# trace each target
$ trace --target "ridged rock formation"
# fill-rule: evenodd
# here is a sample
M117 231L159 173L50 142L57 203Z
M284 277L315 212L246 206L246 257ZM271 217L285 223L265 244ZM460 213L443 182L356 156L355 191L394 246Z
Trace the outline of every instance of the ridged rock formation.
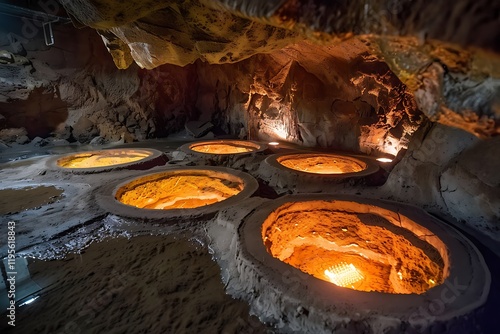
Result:
M374 61L385 62L415 98L416 105L430 120L464 129L481 138L486 138L500 134L500 105L499 56L500 21L498 17L499 3L491 4L485 0L478 1L464 0L451 6L445 2L380 0L358 1L285 0L278 1L222 0L197 0L164 2L142 1L113 2L98 0L84 0L76 2L63 1L68 12L80 22L98 30L119 68L126 68L134 61L141 67L149 69L165 64L185 66L199 60L213 64L237 63L255 55L270 54L271 58L282 57L284 50L296 50L288 59L301 58L300 66L311 70L315 77L309 76L306 80L327 86L335 79L325 69L337 66L336 52L342 53L345 45L353 45L360 39L369 47L349 50L349 59L355 59L369 54ZM285 140L301 142L301 135L292 129ZM354 72L351 79L359 84L371 79L358 78ZM271 89L265 93L271 99L280 93ZM291 111L290 120L300 118L297 111ZM283 71L288 71L290 62L282 62ZM273 116L273 106L267 110L258 109ZM375 141L386 142L382 133ZM379 131L380 125L377 121L377 130L364 130L372 133ZM394 114L394 108L388 107L389 117ZM246 81L244 77L232 77L236 81ZM294 95L305 94L299 87ZM266 71L264 66L257 71ZM400 108L399 113L408 113ZM413 132L406 130L402 135Z

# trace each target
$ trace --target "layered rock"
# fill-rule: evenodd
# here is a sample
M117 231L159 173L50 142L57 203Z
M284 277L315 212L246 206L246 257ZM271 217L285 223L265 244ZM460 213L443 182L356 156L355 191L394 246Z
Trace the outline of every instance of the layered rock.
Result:
M500 218L500 185L497 171L500 167L499 142L498 138L482 140L464 131L437 124L424 126L416 133L408 150L402 160L392 171L387 182L382 189L388 198L406 202L419 206L423 206L439 215L443 213L449 214L465 228L470 228L490 237L497 243L500 239L500 229L498 225Z
M194 0L157 3L146 0L112 4L99 0L87 0L76 2L64 2L66 9L81 22L99 30L118 67L127 68L133 60L141 67L150 69L167 63L183 66L199 60L213 64L235 63L261 53L278 53L297 44L302 51L309 48L310 43L301 44L308 40L316 45L307 57L302 57L301 66L308 67L333 49L342 48L345 40L360 36L371 45L370 53L381 62L386 62L402 82L407 85L415 96L418 108L431 120L464 129L482 138L499 135L500 129L500 85L498 69L498 54L486 54L477 48L499 52L498 42L500 24L497 15L499 5L481 1L463 0L453 5L425 0L415 1L374 0L362 1L283 0L279 1L219 0ZM286 140L301 141L295 130ZM312 82L317 78L306 78Z
M235 65L207 66L202 63L197 63L199 82L199 109L208 110L210 114L220 115L213 120L227 132L237 134L246 131L244 135L257 140L285 140L312 147L318 146L370 153L376 151L395 154L402 148L406 148L411 135L422 122L422 118L411 95L401 81L393 74L385 63L370 55L369 48L362 40L352 39L335 48L325 49L317 45L303 42L295 44L267 55L254 56Z

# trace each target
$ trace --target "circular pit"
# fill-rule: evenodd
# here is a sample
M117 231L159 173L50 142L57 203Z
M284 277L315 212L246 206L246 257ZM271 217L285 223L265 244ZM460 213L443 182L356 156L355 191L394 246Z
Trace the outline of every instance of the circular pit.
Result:
M68 171L84 173L94 173L112 170L123 169L147 169L156 166L165 164L166 158L162 152L152 149L127 149L112 149L68 154L61 157L57 157L50 160L48 163L56 168Z
M258 187L257 181L248 174L222 167L190 167L173 169L157 173L149 174L130 179L115 186L112 198L104 198L103 202L106 209L116 214L137 218L146 218L157 219L181 216L197 216L212 213L250 197Z

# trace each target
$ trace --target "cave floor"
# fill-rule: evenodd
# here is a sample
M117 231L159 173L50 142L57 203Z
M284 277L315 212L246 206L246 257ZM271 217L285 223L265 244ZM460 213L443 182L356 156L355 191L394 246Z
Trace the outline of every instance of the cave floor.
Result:
M95 200L95 190L109 183L166 168L161 166L145 171L119 170L93 174L76 174L48 168L47 161L57 154L118 147L151 148L165 152L171 160L179 146L193 140L187 137L99 147L93 146L52 146L40 147L22 145L0 152L0 192L31 187L31 192L16 197L9 193L0 194L4 200L0 202L0 228L7 229L8 221L16 224L16 255L28 258L27 268L31 277L25 283L35 288L38 299L28 305L17 307L15 332L24 333L262 333L278 331L270 324L265 325L252 315L246 302L232 298L226 294L219 266L214 262L205 231L209 220L201 220L197 223L153 224L132 219L121 218L103 211ZM482 253L493 276L489 300L471 316L458 321L451 327L443 325L439 332L468 333L492 333L500 324L496 314L500 306L500 271L497 255L474 238L469 236ZM267 151L259 155L230 161L228 166L245 171L260 180L260 188L254 196L274 198L287 193L293 193L294 189L278 189L261 180L258 167L267 154L285 152L296 147L281 147L278 152ZM354 194L374 198L382 196L379 187L353 182L337 184L325 190L331 193ZM188 156L178 161L180 165L211 165L213 161L190 160ZM4 237L0 242L0 254L4 259L7 254L7 244ZM0 330L11 329L5 321L1 321ZM12 206L12 201L22 202L25 206ZM41 185L45 191L32 191ZM56 192L46 191L50 187L58 188ZM19 293L30 290L21 286Z

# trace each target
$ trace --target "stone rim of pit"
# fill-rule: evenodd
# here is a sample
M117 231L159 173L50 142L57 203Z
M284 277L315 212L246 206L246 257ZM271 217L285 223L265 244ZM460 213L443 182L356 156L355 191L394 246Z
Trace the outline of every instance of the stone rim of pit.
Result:
M299 175L302 177L316 177L334 179L343 179L355 177L364 177L376 173L379 169L379 165L375 163L367 157L362 157L357 155L353 155L341 153L306 152L290 152L288 153L280 153L271 155L264 160L266 164L270 165L270 166L288 173ZM364 165L364 169L357 172L336 173L325 173L325 174L302 171L288 167L280 163L280 159L300 157L306 158L313 157L317 157L319 156L337 158L351 161L357 164Z
M244 219L239 228L236 265L238 270L240 288L246 291L254 291L259 297L257 301L250 299L253 311L267 319L274 310L259 309L259 305L270 304L281 305L270 318L283 318L283 310L295 310L300 307L315 311L314 320L300 319L301 326L310 325L314 327L319 323L334 325L367 318L369 322L378 319L392 325L404 322L416 327L426 328L435 321L453 321L454 317L465 315L484 304L488 296L491 282L491 275L481 254L471 241L464 237L459 231L416 207L410 205L387 201L370 199L348 195L301 194L299 195L288 195L260 205ZM445 245L450 263L448 276L442 284L434 287L421 294L395 294L359 291L340 287L307 274L269 254L262 239L261 229L264 222L271 212L288 202L307 201L313 200L336 201L347 201L376 206L391 211L412 220L434 234L423 238L438 237ZM273 296L280 296L278 301L269 299ZM284 314L289 320L293 314Z
M201 157L229 156L239 156L250 155L258 153L265 151L268 147L267 145L259 142L248 140L241 140L237 139L233 140L229 139L220 139L222 140L217 140L199 141L187 143L178 148L185 153ZM193 150L192 148L198 146L215 144L231 144L231 143L239 145L243 147L252 148L252 151L247 152L227 153L219 153L201 152Z
M163 152L154 149L146 148L114 148L112 149L107 149L87 151L77 152L60 155L50 158L47 162L48 169L59 170L76 174L88 174L106 172L125 169L138 170L144 170L163 165L169 160ZM103 155L103 153L110 152L124 152L126 151L144 153L148 155L138 160L130 162L123 163L105 166L95 167L73 168L60 166L59 162L62 160L67 160L81 156Z
M239 202L243 201L253 195L258 188L258 181L248 174L237 170L224 167L210 167L196 166L194 167L177 167L158 170L153 173L147 173L121 180L105 187L98 191L96 198L102 208L108 212L124 217L138 219L144 221L153 221L171 223L175 224L177 219L182 220L187 220L194 219L214 214L219 211L235 205ZM126 186L145 178L156 180L169 176L189 176L193 174L207 176L224 176L227 180L241 182L243 186L242 190L238 193L221 201L211 204L193 208L181 209L170 209L166 210L158 209L148 209L140 208L122 203L116 197L118 192Z

